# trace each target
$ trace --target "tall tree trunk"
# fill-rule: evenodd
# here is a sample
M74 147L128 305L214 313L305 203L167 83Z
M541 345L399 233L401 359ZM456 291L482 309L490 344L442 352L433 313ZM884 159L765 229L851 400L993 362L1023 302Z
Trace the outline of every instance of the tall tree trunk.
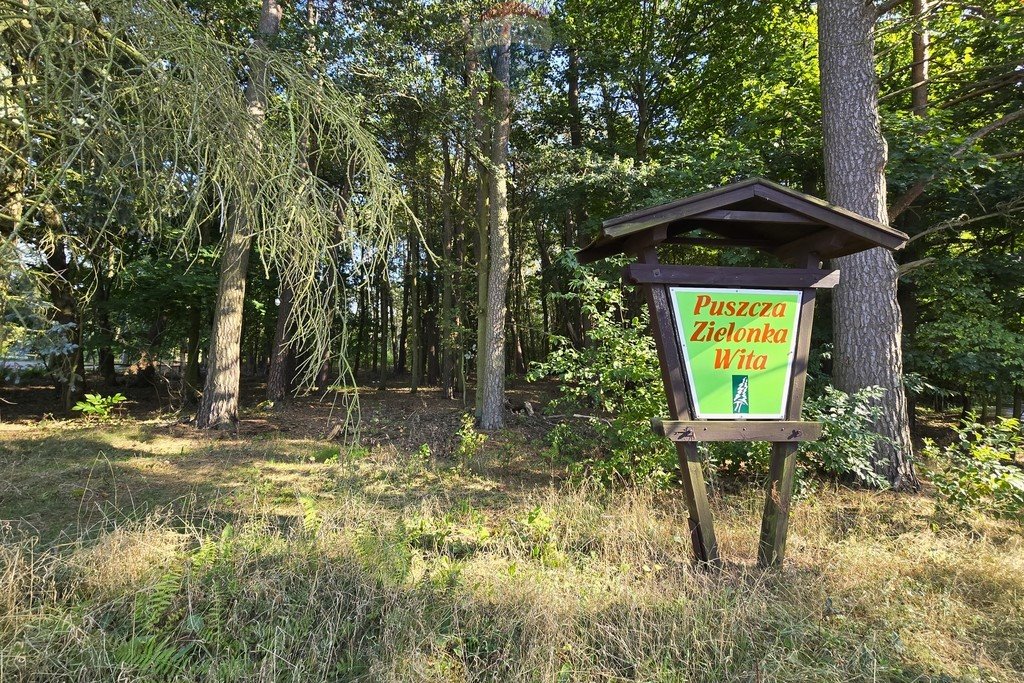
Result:
M915 26L912 35L912 45L913 61L911 70L912 96L912 111L915 115L923 117L927 114L929 85L929 54L930 36L927 26L929 7L929 0L913 0L913 11Z
M507 159L510 125L510 84L511 26L507 23L501 28L501 41L496 47L494 74L495 87L494 98L494 127L491 155L492 175L490 184L489 219L489 261L486 338L483 350L485 357L485 372L480 423L482 429L491 430L502 429L504 425L506 295L510 267L509 258L510 254L507 200Z
M270 362L267 380L267 399L272 402L280 402L288 397L292 389L292 374L289 359L291 346L290 342L290 321L293 305L293 289L283 281L280 286L278 313L273 341L270 354Z
M68 412L85 394L85 373L82 340L81 317L70 279L71 263L64 242L58 242L47 257L47 264L52 274L52 278L49 286L54 322L67 326L68 341L72 344L72 350L51 369L55 376L61 411Z
M201 395L202 388L200 380L199 361L203 316L203 309L198 305L190 305L188 311L187 327L188 325L186 348L186 364L183 375L182 399L184 406L194 406Z
M411 351L411 364L410 393L416 393L422 381L423 359L423 342L419 279L420 272L418 231L415 225L411 225L409 230L407 268L408 268L407 291L410 309L409 322L408 346Z
M207 376L196 422L197 428L212 428L234 424L237 420L240 385L240 367L242 319L246 286L246 275L250 251L250 236L240 217L235 216L226 236L226 242L221 258L220 276L209 349L207 356Z
M566 73L567 85L567 100L569 112L569 124L570 144L573 149L578 149L582 147L582 117L580 105L579 86L579 68L577 51L574 47L570 47L568 53L568 64Z
M369 306L369 298L367 294L368 284L360 283L358 290L358 310L356 342L356 347L354 351L354 361L352 364L352 376L358 387L358 378L361 367L361 363L365 350L367 335L367 310Z
M885 169L888 154L878 114L878 89L874 67L873 34L877 11L873 4L858 0L821 0L818 4L819 52L823 115L823 134L827 192L830 202L882 223L887 223ZM897 489L918 489L913 466L905 393L902 380L901 315L896 299L897 269L892 253L886 250L877 248L835 260L843 277L833 296L834 356L834 379L838 388L850 393L872 385L884 388L877 430L889 440L879 444L873 456L873 466Z
M116 371L114 354L111 345L113 338L113 332L110 320L110 313L109 306L112 284L111 279L100 273L96 294L95 311L97 329L103 340L103 345L99 350L98 369L103 379L103 384L110 389L116 386Z
M442 138L443 151L442 202L442 252L443 262L441 275L442 281L440 328L440 344L441 360L440 383L442 397L450 399L454 397L455 370L455 359L458 352L458 317L457 306L454 301L454 285L457 268L453 260L454 220L452 208L453 199L452 194L453 169L448 137L445 134Z
M251 246L251 229L244 206L229 207L226 229L223 239L225 244L221 258L220 278L209 350L207 379L196 420L196 426L200 428L212 428L237 422L240 387L240 366L242 319L248 265ZM245 99L255 129L263 124L267 108L267 64L253 64L253 71L245 88ZM279 31L283 8L276 0L263 0L255 44L263 45ZM254 134L252 144L259 144Z
M386 262L381 267L378 277L378 300L379 310L378 314L379 332L380 359L378 385L378 390L385 390L386 386L388 363L388 347L390 342L391 298L388 283L388 275Z

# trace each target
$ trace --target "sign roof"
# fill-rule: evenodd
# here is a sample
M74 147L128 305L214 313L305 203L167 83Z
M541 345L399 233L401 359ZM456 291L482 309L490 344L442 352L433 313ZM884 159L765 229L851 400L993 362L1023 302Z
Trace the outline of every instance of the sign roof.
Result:
M901 248L908 239L906 234L810 195L755 177L661 205L645 208L604 221L600 236L576 255L583 264L618 254L660 244L682 244L755 248L772 253L784 261L797 260L812 251L824 259L847 255L875 247ZM691 235L697 230L719 236L714 238Z

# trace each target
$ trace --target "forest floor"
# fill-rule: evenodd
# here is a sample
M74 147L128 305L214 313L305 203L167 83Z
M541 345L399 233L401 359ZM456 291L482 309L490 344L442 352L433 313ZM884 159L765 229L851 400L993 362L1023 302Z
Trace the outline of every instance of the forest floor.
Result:
M632 490L606 491L569 483L545 455L547 387L514 386L509 403L538 409L512 411L507 429L493 433L473 457L458 457L462 402L442 400L434 390L361 391L359 435L342 429L345 401L308 399L266 410L253 386L237 432L197 432L140 390L121 417L101 423L45 417L48 393L38 387L5 393L0 442L0 680L605 681L1020 681L1024 676L1024 541L1019 526L982 517L940 522L931 496L871 492L820 484L805 493L793 509L786 567L763 573L754 564L763 493L753 489L714 495L713 506L725 568L715 573L691 564L685 507L678 494Z

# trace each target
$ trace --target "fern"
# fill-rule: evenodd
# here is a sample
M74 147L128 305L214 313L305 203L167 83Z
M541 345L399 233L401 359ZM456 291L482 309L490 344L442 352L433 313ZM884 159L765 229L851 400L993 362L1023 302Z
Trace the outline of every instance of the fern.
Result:
M145 634L134 637L118 646L114 653L117 660L121 665L142 676L147 680L169 680L176 674L182 671L192 649L192 642L176 647L170 635Z
M163 619L169 615L174 599L180 591L184 576L184 569L179 565L166 570L148 591L142 591L136 596L135 607L135 623L136 631L144 633L154 630Z
M308 537L316 537L322 525L322 517L317 509L315 501L311 496L299 494L296 496L303 513L303 530Z

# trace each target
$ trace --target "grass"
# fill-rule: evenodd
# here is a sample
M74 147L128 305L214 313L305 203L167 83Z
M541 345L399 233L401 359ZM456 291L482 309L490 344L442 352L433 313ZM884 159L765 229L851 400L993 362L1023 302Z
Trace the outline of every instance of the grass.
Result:
M1024 675L1024 544L1017 525L974 517L955 527L937 524L930 498L822 488L800 501L793 511L787 567L764 573L753 565L762 496L755 490L714 499L720 545L728 564L716 574L692 566L681 496L638 491L608 492L563 484L537 465L539 445L518 430L491 436L471 463L458 464L453 443L432 443L427 450L385 442L355 450L279 433L220 439L154 424L120 423L81 429L57 424L0 425L0 516L0 680L449 681L1019 681Z

